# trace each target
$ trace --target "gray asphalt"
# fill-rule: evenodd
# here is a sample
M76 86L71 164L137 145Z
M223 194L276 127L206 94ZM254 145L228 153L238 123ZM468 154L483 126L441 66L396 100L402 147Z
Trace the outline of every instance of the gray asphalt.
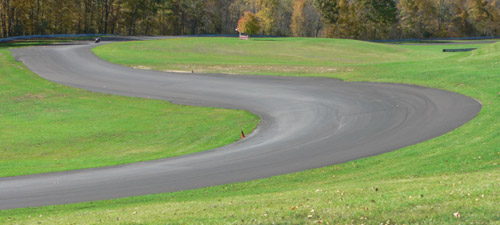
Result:
M198 105L249 110L263 118L257 130L246 138L227 146L205 152L180 157L119 166L26 176L0 178L0 209L70 203L176 191L257 179L331 165L380 154L421 142L453 130L475 117L482 107L479 102L463 95L441 90L402 84L374 83L350 83L332 79L209 74L180 74L130 69L103 61L89 51L95 44L69 45L22 48L12 51L16 59L25 63L28 68L48 80L79 88L120 95L169 100L179 104Z

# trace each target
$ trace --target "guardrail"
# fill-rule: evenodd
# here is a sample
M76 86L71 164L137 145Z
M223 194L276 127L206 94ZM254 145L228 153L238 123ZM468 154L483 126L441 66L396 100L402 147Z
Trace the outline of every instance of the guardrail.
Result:
M103 34L53 34L49 35L38 35L18 36L5 38L1 38L0 40L0 43L5 42L13 41L18 40L34 39L43 38L69 38L84 37L88 37L107 36L113 36L115 35Z
M104 34L51 34L49 35L37 35L19 36L4 38L0 38L0 43L18 40L32 39L43 38L65 38L84 37L88 37L107 36L118 37L122 35ZM489 36L487 37L471 37L449 38L443 38L421 39L404 39L382 40L368 40L371 42L407 42L430 41L440 41L463 40L475 40L496 39L500 39L500 36ZM189 37L238 37L238 34L201 34L197 35L184 35L180 36ZM252 37L277 37L279 36L265 35L255 35Z
M370 42L382 42L380 43L389 42L410 42L429 41L443 41L462 40L479 40L496 39L500 39L500 36L487 36L483 37L466 37L446 38L440 38L420 39L402 39L382 40L370 40Z
M66 38L87 37L99 37L97 36L106 37L122 37L126 39L128 37L127 36L108 34L54 34L50 35L35 35L23 36L19 36L4 38L0 38L0 43L18 40L36 39L41 38ZM197 35L183 35L177 37L238 37L238 34L201 34ZM251 37L277 37L279 36L263 35L255 35ZM131 39L135 36L130 36ZM148 36L143 36L146 37Z

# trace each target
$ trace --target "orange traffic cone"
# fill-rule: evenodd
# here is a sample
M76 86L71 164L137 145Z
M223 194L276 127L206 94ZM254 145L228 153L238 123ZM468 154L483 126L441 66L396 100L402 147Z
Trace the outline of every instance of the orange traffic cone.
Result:
M245 138L245 135L242 129L241 132L241 137L242 139Z

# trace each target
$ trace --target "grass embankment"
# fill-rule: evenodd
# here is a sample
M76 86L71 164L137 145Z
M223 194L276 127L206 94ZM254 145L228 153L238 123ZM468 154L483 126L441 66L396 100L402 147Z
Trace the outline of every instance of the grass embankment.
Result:
M405 223L452 224L479 223L499 224L500 180L500 125L498 121L500 114L500 44L486 45L474 52L458 53L441 53L442 46L405 46L377 44L346 40L306 39L255 39L248 42L221 38L195 38L163 41L124 43L103 46L95 50L98 54L128 52L131 47L136 57L140 58L153 54L161 55L178 54L181 61L173 63L166 59L155 64L135 64L162 70L174 70L196 64L198 70L215 72L220 70L210 65L215 59L220 62L219 67L232 68L229 72L239 73L243 67L260 74L299 75L335 77L350 81L369 81L409 83L451 90L479 99L483 105L482 111L474 120L447 134L419 144L381 155L323 168L248 182L173 193L133 197L114 200L58 206L0 211L0 222L35 224L39 222L55 224L86 223L124 223L128 224L153 223L183 224L188 223L240 223L259 224L281 223L298 224L308 223L339 224L401 224ZM115 60L131 65L128 59L115 56ZM223 64L225 56L228 61L238 58L243 61ZM177 49L177 53L168 53L167 48ZM481 45L467 45L464 47L481 47ZM463 47L446 45L446 48Z
M232 38L183 38L166 40L118 43L111 45L104 45L92 50L98 55L104 59L112 62L138 68L168 71L198 72L205 73L212 72L221 73L251 74L289 76L319 76L336 77L342 74L349 74L359 66L365 64L372 65L393 62L406 62L425 59L443 58L450 55L436 54L436 50L441 51L444 46L428 46L414 51L414 46L388 45L365 42L354 42L350 40L307 39L299 38L257 38L250 41L242 41ZM446 45L446 48L472 48L482 46L478 45Z
M67 87L44 80L31 72L21 63L15 61L6 48L27 45L52 43L49 41L33 42L21 42L14 44L0 44L0 177L106 166L170 157L207 150L239 140L239 132L241 128L250 131L256 126L259 118L247 112L212 108L192 107L176 105L163 101L114 96Z

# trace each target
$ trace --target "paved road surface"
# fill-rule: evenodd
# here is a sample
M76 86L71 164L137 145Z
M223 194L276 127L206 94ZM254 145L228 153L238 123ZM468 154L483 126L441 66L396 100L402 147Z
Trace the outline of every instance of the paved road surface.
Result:
M336 164L391 151L441 135L460 126L476 116L482 106L476 100L451 92L423 87L397 84L365 83L348 83L333 79L315 78L301 78L208 74L182 74L137 70L112 64L101 60L90 52L93 44L35 47L16 49L13 53L17 59L23 62L33 71L45 78L55 82L99 92L168 100L180 104L199 105L248 110L261 116L262 121L257 130L247 138L225 147L201 153L179 157L113 167L4 178L0 178L0 209L70 203L183 190L268 177Z

